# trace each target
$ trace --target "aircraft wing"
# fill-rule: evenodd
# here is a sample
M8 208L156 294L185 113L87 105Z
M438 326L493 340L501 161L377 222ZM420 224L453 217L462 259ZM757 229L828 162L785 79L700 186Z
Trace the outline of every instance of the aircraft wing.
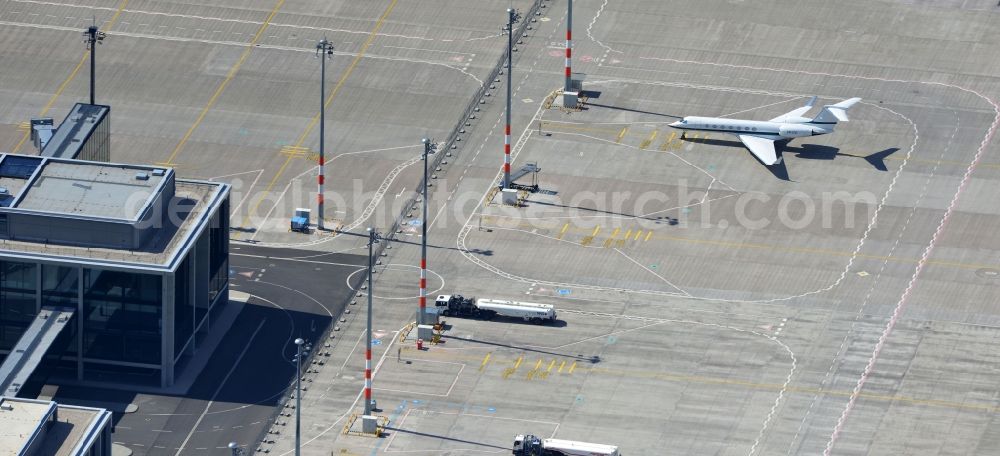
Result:
M780 116L772 119L771 118L770 122L782 122L790 118L795 118L800 117L811 109L816 101L817 97L813 96L807 103L805 106L798 108Z
M776 152L773 140L750 135L738 135L739 138L746 147L762 162L766 165L773 165L779 162Z

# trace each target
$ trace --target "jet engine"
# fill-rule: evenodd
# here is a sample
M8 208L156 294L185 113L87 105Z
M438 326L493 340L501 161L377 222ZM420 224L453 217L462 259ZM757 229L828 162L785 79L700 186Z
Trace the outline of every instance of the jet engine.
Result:
M808 126L790 124L787 124L779 126L779 133L784 137L804 137L813 135L813 129Z

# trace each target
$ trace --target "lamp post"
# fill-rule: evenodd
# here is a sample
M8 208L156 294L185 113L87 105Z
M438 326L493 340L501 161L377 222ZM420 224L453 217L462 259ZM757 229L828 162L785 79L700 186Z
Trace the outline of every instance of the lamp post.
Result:
M106 36L105 32L100 32L96 24L87 28L87 30L83 32L84 42L87 46L87 50L90 51L91 62L90 69L90 103L91 105L95 104L95 84L96 48L98 44L102 44L103 40Z
M294 342L297 348L296 361L296 413L295 436L295 455L300 456L301 432L301 369L302 349L305 341L301 338L297 338Z
M427 257L428 203L428 155L434 153L435 149L435 145L427 138L423 138L422 141L424 147L423 154L423 160L424 170L422 194L423 203L421 224L422 228L421 256L420 269L420 289L418 314L416 320L417 324L425 324L426 304L426 279Z
M364 415L368 416L372 414L372 374L371 369L372 347L372 319L373 297L373 248L381 236L370 226L367 230L369 239L368 248L368 282L367 305L366 347L365 374L365 392Z
M512 77L513 25L519 18L517 12L512 8L507 9L508 17L508 23L505 31L508 36L507 63L507 83L506 118L504 152L503 177L502 189L506 189L510 188L510 163L511 141L511 115Z
M320 118L319 141L318 179L317 180L318 185L317 204L317 226L319 230L325 230L324 219L324 212L325 200L324 200L325 136L325 61L332 55L334 50L333 45L324 38L316 46L316 57L320 59L321 63L321 75Z

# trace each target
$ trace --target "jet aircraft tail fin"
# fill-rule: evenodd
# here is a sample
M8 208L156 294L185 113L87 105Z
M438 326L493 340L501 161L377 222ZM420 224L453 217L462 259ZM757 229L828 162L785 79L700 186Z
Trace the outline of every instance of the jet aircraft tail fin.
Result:
M856 97L831 105L824 106L820 112L810 123L817 124L835 124L841 121L845 122L849 121L847 114L847 110L862 99Z

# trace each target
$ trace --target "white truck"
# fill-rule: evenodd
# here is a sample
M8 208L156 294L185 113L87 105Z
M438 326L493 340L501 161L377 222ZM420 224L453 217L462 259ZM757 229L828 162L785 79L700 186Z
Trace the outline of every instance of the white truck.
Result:
M522 319L527 322L541 323L554 321L556 317L554 305L489 299L482 299L466 298L460 295L439 295L435 301L435 306L439 308L441 315L489 319L500 316Z
M516 435L513 447L513 455L518 456L621 456L617 446L556 439L541 439L533 435Z

